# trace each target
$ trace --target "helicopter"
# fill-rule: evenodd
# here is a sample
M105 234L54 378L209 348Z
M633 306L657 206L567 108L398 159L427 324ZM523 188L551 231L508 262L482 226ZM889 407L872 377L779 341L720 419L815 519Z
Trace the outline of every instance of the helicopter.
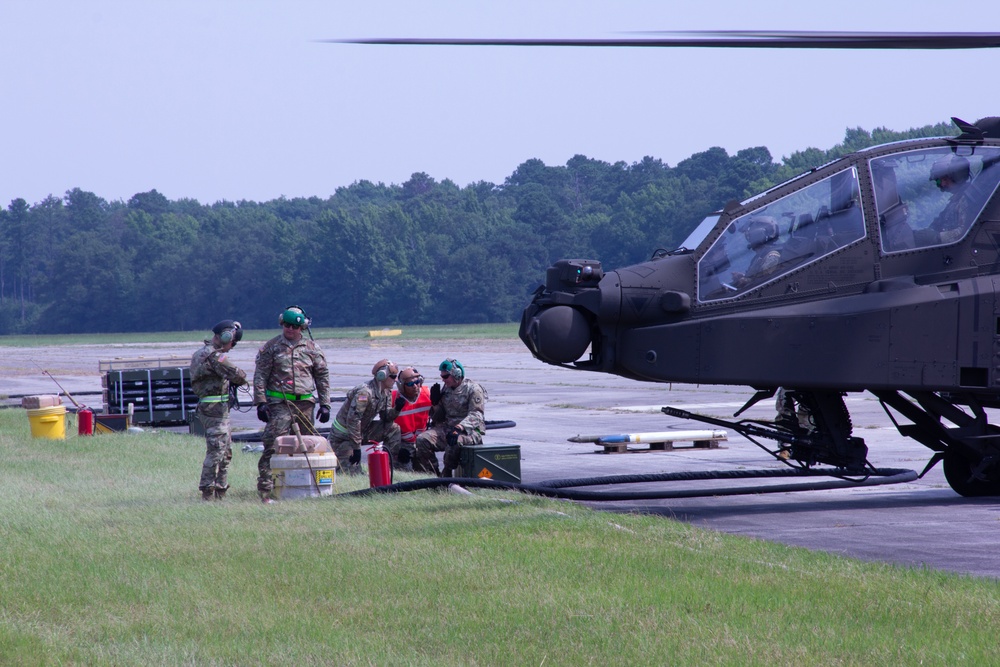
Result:
M1000 117L969 122L954 117L958 136L903 141L864 149L802 173L777 186L709 213L674 251L656 251L648 262L610 270L594 259L564 259L552 265L522 315L518 336L536 358L548 364L651 382L746 386L755 391L734 418L760 401L777 397L779 416L774 420L722 420L664 406L667 415L728 427L752 439L767 438L779 444L768 452L787 464L805 470L822 463L846 475L877 474L864 439L855 436L844 396L867 391L877 398L900 433L933 452L921 476L940 462L949 485L961 496L1000 496L1000 426L991 423L987 411L1000 405ZM779 31L697 31L644 39L580 40L460 39L404 39L334 40L374 44L493 46L947 49L1000 47L1000 33L835 33Z
M822 463L858 473L867 468L867 445L854 434L843 396L866 390L878 398L902 435L915 439L934 453L923 474L941 460L951 488L963 496L1000 495L1000 428L990 422L985 408L1000 408L1000 302L996 299L1000 252L1000 121L993 118L975 125L956 119L962 131L957 137L899 142L858 151L707 216L678 248L637 265L606 272L597 260L561 260L547 270L546 280L522 315L519 336L536 357L550 364L615 374L644 381L751 386L757 392L734 416L781 391L811 420L776 420L769 428L749 422L728 422L664 407L666 414L727 426L746 435L766 436L783 444L774 454L807 466ZM960 182L957 194L941 189L950 177ZM910 422L897 420L890 408Z

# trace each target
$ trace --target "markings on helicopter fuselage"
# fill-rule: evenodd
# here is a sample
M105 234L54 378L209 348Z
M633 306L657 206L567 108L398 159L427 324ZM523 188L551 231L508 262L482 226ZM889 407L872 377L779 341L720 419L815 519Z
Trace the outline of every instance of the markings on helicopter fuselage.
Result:
M629 303L636 315L641 315L650 301L650 297L638 296L633 296L628 299Z

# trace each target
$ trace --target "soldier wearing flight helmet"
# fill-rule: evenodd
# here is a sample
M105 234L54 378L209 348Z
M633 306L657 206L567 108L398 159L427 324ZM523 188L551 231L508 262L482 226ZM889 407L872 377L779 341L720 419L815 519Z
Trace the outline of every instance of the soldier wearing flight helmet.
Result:
M246 373L232 362L228 353L242 339L242 328L239 322L223 319L212 328L213 338L204 341L204 346L191 357L190 372L192 390L199 398L196 414L202 424L206 440L206 456L203 463L199 486L203 500L223 499L228 489L228 470L232 459L231 436L231 426L229 414L230 385L239 386L247 384Z
M381 442L394 462L398 455L400 444L400 428L394 421L399 411L392 403L392 387L399 374L398 365L387 359L380 359L372 368L372 379L351 389L331 425L330 441L342 470L350 474L361 473L361 450L364 443L369 441Z
M917 246L923 246L950 243L959 240L971 224L975 214L965 193L971 177L970 163L967 158L957 155L947 155L932 163L929 178L941 192L947 193L950 197L946 204L927 228L915 230L914 234Z
M448 358L439 365L439 371L444 387L437 383L429 390L432 404L431 416L434 425L416 438L416 458L413 470L432 472L441 477L450 477L460 461L460 447L480 445L485 431L484 407L488 397L487 392L477 383L467 378L463 365L456 360ZM437 451L444 451L443 470L439 471Z
M748 250L753 251L754 255L750 262L745 273L733 272L732 284L737 287L743 287L754 281L758 281L774 272L781 261L781 255L776 243L779 235L779 227L777 222L772 216L758 216L749 220L744 230Z
M258 464L258 492L263 502L272 502L273 481L270 462L275 450L275 438L293 433L292 424L298 423L302 434L316 434L313 421L314 406L319 403L317 419L324 423L330 420L330 393L329 372L324 353L310 335L307 340L303 335L303 330L308 330L311 321L299 306L289 306L278 317L283 332L266 342L258 351L253 382L253 398L259 420L266 423L262 437L264 450Z

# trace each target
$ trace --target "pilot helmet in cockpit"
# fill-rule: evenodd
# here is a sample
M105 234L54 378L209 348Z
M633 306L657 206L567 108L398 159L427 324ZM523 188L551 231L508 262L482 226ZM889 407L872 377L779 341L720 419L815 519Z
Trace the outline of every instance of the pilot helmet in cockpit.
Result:
M950 179L953 183L964 183L970 179L970 164L968 160L961 156L954 155L944 157L934 162L931 168L929 179L937 184L938 188L942 188L942 180L946 178Z
M769 242L778 238L779 232L778 224L774 218L769 216L758 216L749 220L744 230L744 234L747 241L749 249L754 250Z

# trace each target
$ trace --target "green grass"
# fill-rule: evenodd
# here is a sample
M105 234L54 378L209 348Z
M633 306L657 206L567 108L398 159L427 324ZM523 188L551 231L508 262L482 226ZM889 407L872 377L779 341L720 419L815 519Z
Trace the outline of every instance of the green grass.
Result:
M384 339L390 341L454 339L471 340L512 339L517 337L518 323L488 324L425 325L401 325L343 328L313 328L313 336L318 339L356 340L380 340L369 336L369 330L402 328L402 334ZM207 337L211 330L203 331L99 334L63 334L0 336L0 347L25 347L61 345L155 343L189 342ZM276 329L245 330L243 339L251 341L266 341L281 331Z
M162 432L32 440L23 410L0 411L0 460L5 482L0 489L0 663L26 665L863 665L995 665L995 629L1000 619L1000 592L996 581L856 561L706 531L659 517L602 513L577 505L512 494L477 492L473 497L429 491L367 498L320 498L261 505L254 491L256 456L235 451L230 497L222 503L202 503L196 489L205 444L198 437ZM365 486L365 478L337 479L338 492Z

